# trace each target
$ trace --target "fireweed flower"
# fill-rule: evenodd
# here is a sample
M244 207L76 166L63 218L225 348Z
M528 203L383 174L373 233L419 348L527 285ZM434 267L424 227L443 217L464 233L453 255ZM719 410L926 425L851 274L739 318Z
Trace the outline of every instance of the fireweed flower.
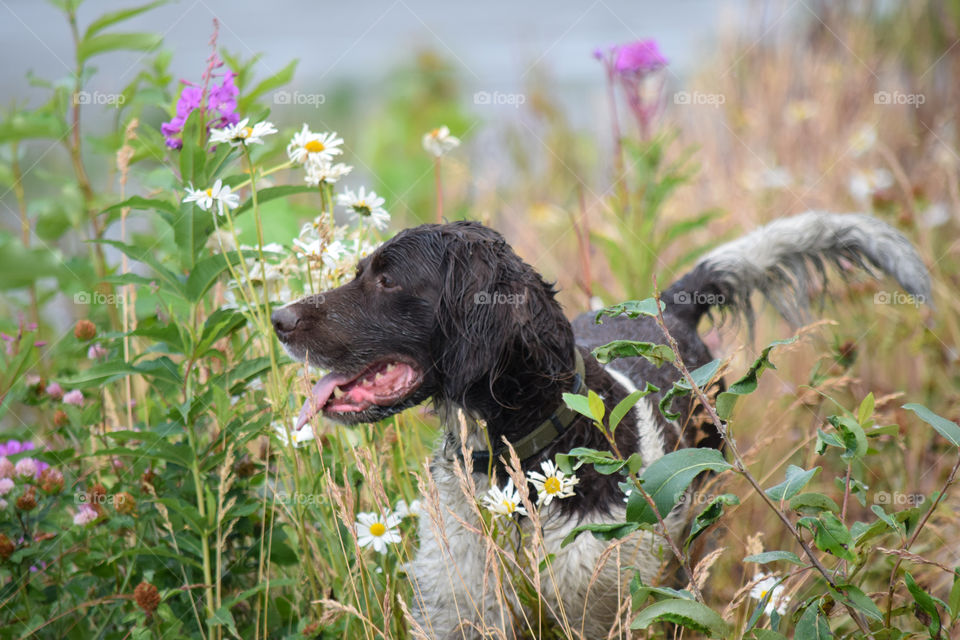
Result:
M401 538L397 529L401 519L399 515L387 512L387 514L369 513L358 513L355 525L357 534L357 543L361 548L371 547L377 552L383 554L387 552L387 543L401 543Z
M668 61L662 54L655 39L646 39L627 44L608 47L606 50L599 48L594 51L594 57L603 62L611 85L618 82L627 98L628 105L636 120L643 136L648 136L653 120L661 108L663 91L663 81L658 72L667 66Z
M321 183L332 184L336 183L339 179L347 175L352 171L353 167L342 163L338 163L334 164L326 160L321 160L307 162L305 166L306 174L304 179L307 184L313 186L319 186Z
M512 516L513 514L528 515L527 512L521 503L521 496L514 486L511 478L503 489L493 485L483 497L483 501L488 509L492 513L495 518L501 516Z
M750 593L750 597L761 602L770 593L769 599L765 607L765 614L769 616L774 611L781 615L785 614L789 601L789 597L782 595L784 588L782 584L778 584L779 580L774 574L756 573L752 581L756 583Z
M207 129L219 128L236 123L240 120L239 116L236 112L237 106L236 98L240 92L233 81L237 74L233 72L228 72L219 84L214 84L209 88L205 112L213 117ZM162 124L161 129L166 141L167 146L174 149L182 149L182 140L179 136L188 117L195 109L199 108L202 100L202 88L186 82L176 106L176 115L168 122Z
M239 195L233 192L229 186L222 184L222 180L218 179L211 188L203 190L196 190L191 187L186 188L187 196L183 198L183 202L195 202L203 211L209 211L216 201L218 208L218 214L221 216L225 215L225 209L232 209L239 206Z
M460 141L457 137L450 135L450 129L446 126L441 126L423 135L422 144L424 149L433 156L439 157L460 145Z
M257 123L252 126L248 126L249 118L246 118L235 124L231 124L221 129L215 129L211 131L210 144L228 143L232 146L247 146L251 144L263 144L262 137L276 133L277 130L272 123L265 121Z
M364 221L378 229L385 229L390 220L390 215L382 206L386 200L377 196L375 191L366 192L362 185L356 193L349 189L337 195L337 203L346 208L353 214L354 219L359 219Z
M311 131L306 123L301 130L294 135L286 149L289 159L293 162L299 164L332 162L333 158L343 152L339 147L345 142L342 138L338 137L336 132L325 132L319 133Z
M527 475L529 480L537 490L538 496L538 505L548 505L555 498L561 499L575 495L574 489L579 479L575 476L566 476L550 459L541 464L542 473L535 471L529 471Z

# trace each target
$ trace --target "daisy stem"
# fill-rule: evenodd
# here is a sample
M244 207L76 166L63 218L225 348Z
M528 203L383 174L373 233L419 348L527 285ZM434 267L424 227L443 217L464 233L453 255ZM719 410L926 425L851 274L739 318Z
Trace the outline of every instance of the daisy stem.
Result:
M261 177L265 177L278 171L292 167L293 163L289 161L260 172ZM251 173L251 177L233 186L232 189L236 191L253 183L253 177ZM249 164L249 159L245 145L244 147L244 154L247 158Z

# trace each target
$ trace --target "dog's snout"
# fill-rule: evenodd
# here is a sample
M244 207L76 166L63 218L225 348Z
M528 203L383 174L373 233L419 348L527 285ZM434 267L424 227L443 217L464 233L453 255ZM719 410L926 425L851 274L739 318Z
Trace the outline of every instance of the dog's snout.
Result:
M297 326L300 321L299 315L295 311L288 307L282 307L272 312L271 321L278 336L282 339L289 335Z

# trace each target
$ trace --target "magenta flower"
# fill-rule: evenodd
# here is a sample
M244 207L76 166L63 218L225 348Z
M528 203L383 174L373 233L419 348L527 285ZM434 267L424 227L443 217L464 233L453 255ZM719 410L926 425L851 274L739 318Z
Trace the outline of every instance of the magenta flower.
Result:
M15 468L13 464L6 456L0 458L0 479L5 478L10 478L13 476Z
M219 84L213 84L208 93L207 104L205 111L211 118L207 125L208 130L212 128L221 128L229 124L236 124L240 118L236 112L239 90L233 81L237 74L233 72L227 72ZM179 136L189 115L196 109L200 108L202 99L202 88L191 83L184 81L184 86L176 106L176 115L171 121L161 124L161 131L165 137L167 146L174 149L181 149L183 140Z
M99 517L97 512L91 506L84 504L79 507L77 514L74 516L73 521L74 525L79 526L86 526L96 521Z
M36 477L39 473L37 461L32 458L27 457L19 460L15 466L15 475L21 479L32 478Z
M88 348L87 357L92 360L96 360L101 358L105 358L108 354L108 350L99 343L95 343Z
M45 391L52 399L57 400L61 399L64 393L62 388L57 382L53 382L46 387Z
M15 484L12 479L5 477L0 478L0 496L5 496L11 492L15 488Z
M62 401L66 404L73 405L79 407L83 406L84 402L84 397L81 391L75 389L64 394Z
M616 47L614 68L619 74L632 73L648 74L667 66L668 61L660 52L656 40L648 39Z

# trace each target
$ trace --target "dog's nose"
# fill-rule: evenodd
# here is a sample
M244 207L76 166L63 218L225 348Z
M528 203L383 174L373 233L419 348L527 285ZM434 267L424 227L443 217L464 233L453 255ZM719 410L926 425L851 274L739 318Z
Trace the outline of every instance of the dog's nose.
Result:
M289 335L296 327L300 320L298 314L288 307L282 307L272 312L271 320L276 333L282 339Z

